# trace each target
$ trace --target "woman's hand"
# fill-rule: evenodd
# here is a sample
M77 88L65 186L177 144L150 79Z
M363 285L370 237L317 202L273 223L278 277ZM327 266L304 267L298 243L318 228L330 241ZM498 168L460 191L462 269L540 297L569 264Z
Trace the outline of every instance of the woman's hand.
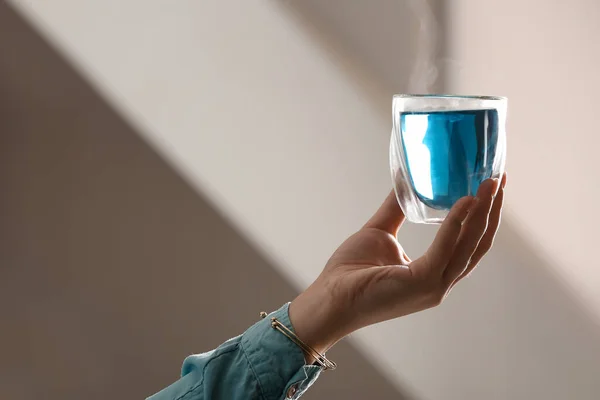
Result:
M292 324L298 336L308 344L323 352L349 333L371 324L406 315L439 305L457 283L471 272L491 247L500 222L506 178L505 174L501 180L488 180L481 184L476 197L464 197L456 203L441 226L432 244L423 256L412 262L396 239L396 235L405 218L392 191L380 208L364 227L345 241L333 254L321 274L311 286L291 303L289 311Z

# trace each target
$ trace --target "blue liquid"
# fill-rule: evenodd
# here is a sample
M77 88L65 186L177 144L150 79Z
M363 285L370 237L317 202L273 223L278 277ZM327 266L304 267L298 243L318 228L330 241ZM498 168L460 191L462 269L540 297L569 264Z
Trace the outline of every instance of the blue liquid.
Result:
M411 184L416 194L423 203L432 208L442 210L450 209L455 202L463 196L476 194L479 184L492 176L498 137L498 114L496 110L488 109L482 110L419 112L400 114L402 144Z

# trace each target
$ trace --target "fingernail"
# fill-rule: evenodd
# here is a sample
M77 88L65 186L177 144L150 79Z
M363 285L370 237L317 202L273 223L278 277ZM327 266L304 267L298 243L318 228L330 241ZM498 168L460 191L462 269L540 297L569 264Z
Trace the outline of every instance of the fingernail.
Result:
M504 189L506 185L507 179L507 174L505 171L502 181L502 188Z
M494 178L493 181L493 196L494 198L497 194L500 187L499 180L498 178Z

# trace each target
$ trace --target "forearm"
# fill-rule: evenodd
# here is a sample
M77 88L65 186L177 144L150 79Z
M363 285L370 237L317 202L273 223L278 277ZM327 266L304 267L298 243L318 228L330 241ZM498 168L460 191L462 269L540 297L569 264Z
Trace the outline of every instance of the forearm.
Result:
M151 397L152 400L236 400L240 399L279 400L285 398L287 393L295 393L294 399L300 395L316 380L320 371L319 367L306 365L302 351L286 337L271 327L269 317L274 316L290 329L293 329L288 317L288 305L285 305L268 317L256 323L243 334L226 342L213 351L188 357L184 362L181 379L162 391Z
M330 292L324 283L318 279L305 291L292 301L289 308L289 317L298 338L322 354L328 350L336 343L355 329L351 325L352 318L346 316L341 308L336 306L337 302L330 296ZM304 354L308 363L311 363L315 360L308 354Z

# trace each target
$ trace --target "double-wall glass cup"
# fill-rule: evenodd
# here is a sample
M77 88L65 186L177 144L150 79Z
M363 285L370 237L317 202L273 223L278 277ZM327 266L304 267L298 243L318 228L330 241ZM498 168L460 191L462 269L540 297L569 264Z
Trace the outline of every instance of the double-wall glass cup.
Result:
M480 184L488 178L500 178L504 172L506 156L506 134L505 130L507 106L507 99L502 97L483 96L423 95L394 95L393 100L393 125L390 147L390 165L394 188L398 202L409 221L416 223L441 223L457 200L468 195L474 196Z

